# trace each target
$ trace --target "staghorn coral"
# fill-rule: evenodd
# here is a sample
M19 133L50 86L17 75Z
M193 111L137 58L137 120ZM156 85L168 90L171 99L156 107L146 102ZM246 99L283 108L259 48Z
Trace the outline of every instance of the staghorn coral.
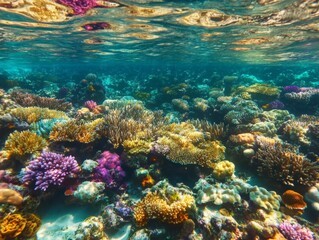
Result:
M67 111L71 109L72 108L72 104L63 100L59 99L45 97L41 97L36 95L25 93L15 91L11 93L11 96L15 102L16 102L23 107L37 107L46 108L63 111Z
M168 154L165 156L171 161L182 164L197 164L203 166L210 166L214 163L224 158L225 147L218 141L205 140L205 136L203 132L197 130L194 125L189 122L184 122L180 123L175 123L165 126L157 133L159 137L157 141L157 144L168 146L169 150Z
M189 214L195 209L195 199L186 189L173 187L165 180L160 182L153 186L150 192L142 199L135 205L133 215L137 225L142 226L146 225L150 219L156 219L163 222L171 224L178 224L183 222L189 218Z
M100 130L103 131L104 125L104 120L100 118L89 123L85 123L81 121L73 120L72 120L65 122L60 122L54 125L50 134L50 140L57 141L66 141L70 142L77 141L83 143L88 143L93 141L96 139L101 137L100 132Z
M257 170L260 175L267 176L286 185L290 185L293 186L297 185L312 186L316 184L319 180L319 167L318 162L312 162L307 159L303 156L295 153L290 148L284 147L279 143L271 144L263 142L264 141L257 140L257 150L255 154L252 159L252 163L257 166Z
M204 132L205 136L208 140L214 140L222 138L225 134L225 128L224 123L210 123L209 121L205 120L195 119L197 120L192 120L191 123L198 129L203 132Z
M43 152L39 157L30 161L24 173L22 180L24 183L29 184L34 183L35 187L34 190L38 190L45 191L51 186L58 186L62 185L65 180L69 177L79 172L80 170L77 162L73 156L68 156L66 157L60 154L55 153L51 152Z
M34 237L37 231L39 230L41 223L40 219L35 215L33 214L28 214L24 216L20 214L10 214L5 217L1 220L0 221L0 239L2 239L6 240L19 238L20 239L24 239L32 237Z
M53 110L47 108L33 107L26 107L24 108L18 108L12 109L10 113L15 117L22 121L25 121L29 123L33 123L41 120L44 119L61 118L68 119L68 117L65 113L61 111Z
M153 112L146 109L140 102L136 101L120 101L116 102L107 102L103 104L110 109L109 113L106 115L105 120L106 125L108 126L106 130L106 136L116 148L122 145L125 141L140 140L151 142L155 136L155 132L162 127L167 120L162 116L162 112L158 111ZM126 147L128 147L130 143L126 143Z
M23 156L29 154L33 154L42 150L46 145L46 140L36 134L29 131L24 131L20 132L16 131L12 133L11 133L5 143L5 148L4 146L5 152L6 150L10 157L14 155L15 156Z

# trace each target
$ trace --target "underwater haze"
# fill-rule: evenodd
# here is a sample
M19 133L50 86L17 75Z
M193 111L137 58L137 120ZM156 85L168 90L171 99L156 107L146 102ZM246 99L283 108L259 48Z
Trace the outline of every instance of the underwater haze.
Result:
M319 240L319 2L315 0L205 0L178 1L174 0L0 0L0 240L192 240L250 240L254 239Z

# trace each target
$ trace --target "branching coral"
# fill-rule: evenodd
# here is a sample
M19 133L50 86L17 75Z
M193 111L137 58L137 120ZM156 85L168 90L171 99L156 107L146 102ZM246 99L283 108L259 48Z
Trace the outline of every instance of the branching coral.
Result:
M50 139L54 141L67 141L71 142L76 141L84 143L88 143L91 142L100 137L100 131L102 131L104 124L104 120L102 119L97 119L89 123L85 123L80 121L72 120L65 122L57 123L53 128L50 134Z
M65 157L65 156L51 152L43 152L40 157L32 160L27 166L22 180L24 183L29 184L34 183L35 187L34 190L38 190L45 191L51 186L61 186L65 179L79 172L80 169L77 162L74 157L70 156Z
M11 96L18 104L24 107L39 107L53 109L62 111L66 111L71 109L72 108L72 104L63 100L59 99L43 97L31 94L19 92L12 92Z
M152 191L148 193L145 197L136 204L134 208L134 217L136 222L138 226L145 226L150 219L156 219L166 223L174 224L178 224L183 222L189 218L189 214L195 209L195 200L193 196L188 193L186 189L178 188L169 185L167 181L162 181L152 187Z
M33 107L28 107L24 108L16 108L10 111L10 114L22 121L25 121L29 123L33 123L41 120L44 119L61 118L68 119L68 117L65 113L61 111L53 110L47 108Z
M277 143L273 144L269 144L261 141L257 141L257 150L255 155L252 159L252 163L257 166L257 170L260 174L264 176L268 176L287 185L292 185L290 186L299 185L312 186L316 184L319 180L319 167L318 162L311 162L303 156L295 153L291 149L283 147L281 144Z
M201 120L197 119L190 122L194 125L194 126L205 134L205 138L209 139L210 140L214 140L219 139L223 137L225 133L225 128L224 123L218 123L220 124L215 123L211 123L206 120Z
M12 133L11 133L5 143L5 149L9 155L9 156L16 155L21 156L29 154L32 154L41 151L46 145L46 140L36 134L29 131L24 131L20 132L16 131Z
M205 140L205 136L203 132L197 130L194 125L189 122L183 122L179 124L175 123L168 125L164 127L157 133L159 137L156 144L164 145L169 147L169 153L166 155L168 159L174 162L182 164L197 164L203 166L210 166L214 163L224 158L225 147L218 141Z
M23 216L20 214L10 214L5 217L1 220L0 221L0 239L4 239L6 240L19 238L24 239L32 237L34 237L39 228L41 224L40 220L37 216L33 214L28 214L30 215Z
M109 113L106 115L105 120L108 127L107 128L106 135L110 140L115 147L119 147L121 145L126 141L138 140L142 140L150 142L155 137L155 132L163 126L166 119L162 116L162 112L153 112L146 109L144 107L140 102L132 102L129 101L125 102L116 102L107 105L110 109ZM130 144L126 144L127 147Z

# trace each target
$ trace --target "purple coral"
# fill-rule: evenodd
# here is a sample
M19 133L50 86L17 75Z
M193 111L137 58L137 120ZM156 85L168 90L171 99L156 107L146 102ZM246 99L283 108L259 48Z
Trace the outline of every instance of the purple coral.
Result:
M98 161L98 165L95 169L96 173L95 176L97 181L103 181L106 185L107 188L119 188L125 176L125 173L122 168L121 166L120 157L116 153L112 153L108 151L104 151L100 156L100 158Z
M84 106L91 110L92 111L93 110L98 106L96 102L92 100L88 100L90 101L86 101L84 104Z
M269 102L269 109L284 109L285 106L284 103L280 102L282 101L276 100L274 102L273 100L270 104Z
M285 86L283 89L284 92L286 93L290 93L292 92L297 93L301 91L300 87L293 85L289 85L291 86Z
M312 240L314 239L313 234L308 228L304 227L303 227L299 224L298 223L294 224L291 223L286 221L287 222L283 222L277 227L287 240Z
M89 10L97 6L98 6L96 0L57 0L57 2L69 7L72 8L75 15L82 15L86 13Z
M63 155L51 152L43 152L39 157L31 161L26 168L22 181L25 183L29 184L30 182L34 182L35 186L34 190L38 190L45 191L51 186L60 186L65 180L68 177L79 172L80 168L77 162L73 156L63 156Z

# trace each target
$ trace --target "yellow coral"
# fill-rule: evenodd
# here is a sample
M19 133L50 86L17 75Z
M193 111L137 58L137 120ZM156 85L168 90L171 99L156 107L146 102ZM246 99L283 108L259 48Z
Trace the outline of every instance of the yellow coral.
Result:
M32 237L34 237L36 233L40 227L41 223L40 219L35 215L31 214L24 216L20 214L11 214L9 215L8 215L0 221L0 239L14 239L17 237L24 239Z
M235 166L232 162L225 160L218 163L214 166L213 175L216 178L222 180L229 178L231 178L233 175L235 170Z
M178 195L178 198L170 201L170 200L162 198L158 193L152 193L150 192L139 202L136 205L134 209L134 217L138 226L143 226L151 219L157 219L163 222L173 224L177 224L181 223L189 218L188 211L195 205L195 201L192 195L186 194L182 194Z
M25 227L27 222L28 221L19 214L12 214L7 216L0 221L0 233L4 238L5 239L13 239L21 234Z
M44 119L61 118L68 119L68 117L64 112L55 110L52 110L48 108L32 107L21 107L23 108L18 108L12 109L10 113L15 117L19 119L20 120L25 121L29 123L33 123L41 120Z
M84 123L73 120L67 121L69 122L58 123L54 126L50 134L50 139L54 141L67 141L71 142L76 141L84 143L88 143L91 142L100 137L100 132L103 131L103 126L102 126L104 123L103 119L97 119L89 123Z
M41 151L46 145L46 140L36 134L29 131L24 131L20 132L16 131L12 133L11 133L5 143L5 147L3 148L8 152L9 156L16 155L22 156L28 154L32 154Z
M197 164L203 166L210 166L214 163L224 158L224 154L225 148L219 141L206 140L203 132L197 130L192 123L188 122L183 122L181 123L174 123L164 127L158 134L160 137L157 142L162 145L170 146L169 147L170 150L167 156L169 160L182 164Z
M123 142L123 146L125 150L125 152L132 155L141 154L148 154L150 151L152 142L150 141L146 141L141 139L138 139L134 140L126 140Z

